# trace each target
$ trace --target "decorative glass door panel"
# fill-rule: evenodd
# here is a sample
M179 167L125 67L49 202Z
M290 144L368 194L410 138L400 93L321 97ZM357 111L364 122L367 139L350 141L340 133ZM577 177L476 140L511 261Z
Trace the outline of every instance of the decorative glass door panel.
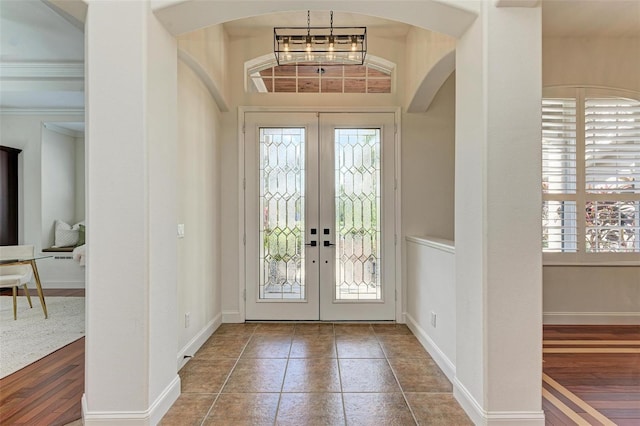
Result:
M263 218L260 224L260 265L261 273L260 280L259 299L297 299L302 300L306 299L303 267L304 263L304 208L305 138L305 128L260 128L260 208Z
M380 129L336 129L334 137L335 143L335 179L336 193L335 202L336 216L335 227L337 236L336 243L336 267L335 300L381 300L380 263L380 219L378 213L380 209Z
M395 187L395 160L394 115L389 113L356 114L344 113L252 113L245 113L245 227L246 319L258 320L395 320Z

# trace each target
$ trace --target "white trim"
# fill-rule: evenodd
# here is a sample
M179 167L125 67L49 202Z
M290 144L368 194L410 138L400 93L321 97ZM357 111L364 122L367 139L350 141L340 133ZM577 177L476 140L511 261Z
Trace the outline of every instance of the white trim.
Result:
M204 66L193 56L183 49L178 48L178 58L181 60L195 73L205 86L217 105L221 112L228 112L229 108L228 103L225 99L223 93L215 82L211 77Z
M485 412L473 396L459 380L456 376L453 381L453 394L455 398L475 425L481 425L486 424Z
M640 325L640 312L543 312L543 324L581 324L585 325L614 324L623 324Z
M403 246L401 239L403 233L402 220L402 137L401 108L397 107L395 109L395 161L394 168L396 189L395 190L395 276L396 301L396 322L401 323L406 323L405 310L406 312L406 304L404 298L406 291L406 284L403 279L404 263L402 253ZM395 81L395 72L392 80Z
M54 132L58 133L62 135L78 138L84 137L84 132L77 131L69 129L63 127L58 124L56 124L49 122L43 122L43 127ZM62 123L64 122L59 122Z
M46 281L41 281L42 289L85 289L85 281L54 280L48 280Z
M543 260L543 266L548 266L552 267L557 266L569 266L592 267L617 267L621 266L634 267L640 266L640 261L625 260L617 261L565 261L556 258L556 259L547 260ZM637 252L633 254L637 256ZM560 253L552 253L555 254L562 254Z
M515 7L532 8L536 7L540 4L540 0L494 0L495 7Z
M179 371L200 348L222 323L222 312L215 317L190 340L177 354L177 368Z
M230 315L223 312L223 322L240 323L244 322L246 318L246 305L245 301L246 289L246 249L245 224L246 224L245 199L245 113L253 111L255 108L245 107L238 107L238 126L237 128L238 142L238 211L240 216L238 222L238 239L239 243L238 260L238 281L237 285L239 310Z
M494 424L518 426L525 425L534 425L545 426L545 416L543 410L540 411L500 411L486 412L486 425L494 425Z
M102 411L90 412L87 407L86 392L82 397L82 413L83 423L85 426L98 425L102 426L106 425L121 426L138 426L157 425L180 395L180 378L177 374L171 382L146 411Z
M222 314L222 323L243 323L245 320L244 313L239 311L223 311ZM244 301L243 300L242 305L244 305Z
M454 396L458 402L465 411L475 425L487 426L497 424L504 426L509 425L515 426L526 425L530 425L545 426L545 417L543 411L485 411L471 394L456 377L453 382L454 390Z
M0 115L78 115L82 117L82 120L84 120L85 109L71 108L67 109L63 108L0 108Z
M417 338L418 340L451 382L455 381L456 370L456 366L429 336L413 317L407 313L406 315L407 325Z
M454 241L450 240L433 237L406 236L406 241L420 245L436 249L441 251L450 253L455 254L455 245Z
M54 78L75 79L84 80L84 62L37 63L21 62L0 63L0 79L27 79L31 80L36 79L50 79Z

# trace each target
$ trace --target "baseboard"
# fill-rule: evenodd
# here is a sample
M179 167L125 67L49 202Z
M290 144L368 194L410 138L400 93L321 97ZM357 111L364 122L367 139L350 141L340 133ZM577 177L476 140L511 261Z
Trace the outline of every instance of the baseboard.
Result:
M564 324L593 325L640 325L640 312L545 312L543 315L543 324L555 324L560 325Z
M453 382L453 395L475 425L488 426L496 425L505 426L545 426L545 417L543 411L488 411L484 410L473 396L457 378Z
M240 311L223 311L222 314L222 323L241 323L245 322L245 321Z
M407 313L405 316L407 325L417 338L422 345L445 374L450 381L453 382L456 374L456 366L428 335L411 315Z
M174 379L148 409L144 411L139 411L123 412L119 411L101 412L90 412L87 408L86 393L82 397L82 414L84 426L98 425L103 426L107 425L120 426L153 426L159 423L162 418L178 398L180 394L180 379L177 373Z
M218 314L181 349L177 355L177 368L179 371L200 348L218 328L222 322L222 314Z
M85 289L85 281L41 281L42 288L45 289ZM35 283L28 286L31 288L35 288Z

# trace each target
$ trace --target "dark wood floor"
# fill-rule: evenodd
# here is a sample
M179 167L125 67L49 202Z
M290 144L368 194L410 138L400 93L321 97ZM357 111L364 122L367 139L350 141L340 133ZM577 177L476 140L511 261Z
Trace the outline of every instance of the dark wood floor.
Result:
M63 425L81 418L81 398L84 391L84 352L85 339L82 338L72 343L12 374L0 380L0 425L37 425L56 426ZM45 297L81 297L85 296L84 289L68 290L44 289ZM35 289L30 289L30 295L37 297Z
M544 326L543 371L543 408L545 412L547 425L616 425L621 426L640 425L640 326L631 325L627 326Z
M616 425L621 426L640 425L640 326L544 326L543 397L542 402L546 417L546 424L551 426L570 425ZM5 378L0 380L0 425L18 425L22 424L56 426L65 424L81 417L81 397L84 391L84 337L44 358ZM84 290L48 290L45 296L84 296Z

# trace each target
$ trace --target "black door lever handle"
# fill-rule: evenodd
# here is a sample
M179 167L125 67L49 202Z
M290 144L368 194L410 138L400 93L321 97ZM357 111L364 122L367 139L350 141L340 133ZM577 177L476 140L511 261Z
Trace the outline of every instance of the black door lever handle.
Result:
M317 246L317 242L315 241L310 241L310 243L306 243L305 245L313 247L316 247Z
M335 244L328 241L324 241L324 247L334 246Z

